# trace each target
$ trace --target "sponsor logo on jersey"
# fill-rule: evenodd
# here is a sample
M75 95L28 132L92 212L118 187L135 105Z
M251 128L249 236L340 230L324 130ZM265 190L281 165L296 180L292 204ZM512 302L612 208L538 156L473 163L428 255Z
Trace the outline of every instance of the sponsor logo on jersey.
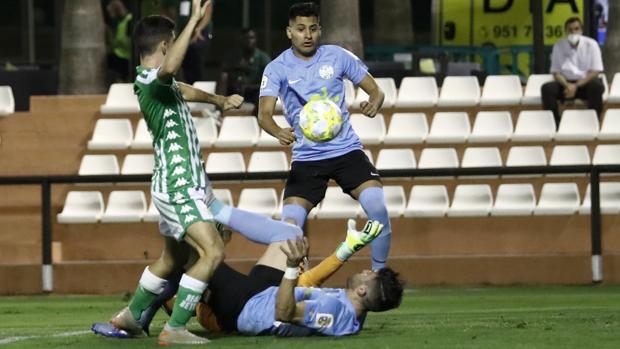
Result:
M185 161L180 155L176 154L172 157L170 163L174 165L181 163Z
M165 110L164 115L165 118L169 117L176 114L176 112L171 109L169 109L169 108Z
M180 166L176 166L173 171L172 175L174 176L178 176L184 174L186 171L186 169Z
M332 326L333 324L333 315L328 313L317 313L315 323L316 326L324 328L328 328Z
M173 140L181 137L180 136L180 135L173 130L171 131L169 131L166 136L166 140Z
M188 184L188 181L184 178L179 178L175 183L175 188L177 188Z
M184 148L177 143L172 143L169 147L168 152L175 152L183 149Z

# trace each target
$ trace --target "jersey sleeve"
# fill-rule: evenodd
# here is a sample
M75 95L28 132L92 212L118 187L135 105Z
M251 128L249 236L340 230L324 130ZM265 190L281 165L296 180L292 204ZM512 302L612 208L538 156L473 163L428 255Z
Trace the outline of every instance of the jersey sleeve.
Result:
M340 336L353 334L357 332L355 324L355 317L347 311L345 305L335 297L325 296L312 300L305 300L305 310L303 322L303 326L310 328L324 335L335 336Z
M282 82L282 73L278 69L278 65L271 63L266 66L263 74L260 87L260 97L267 96L278 97L280 90Z
M339 47L340 53L340 58L342 62L344 75L356 85L360 83L368 73L368 68L356 55L349 51L343 48Z

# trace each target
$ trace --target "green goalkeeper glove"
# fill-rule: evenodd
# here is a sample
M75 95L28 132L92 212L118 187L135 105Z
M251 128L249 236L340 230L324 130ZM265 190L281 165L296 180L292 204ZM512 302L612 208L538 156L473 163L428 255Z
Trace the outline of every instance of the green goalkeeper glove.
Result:
M349 219L346 240L337 247L336 252L336 256L339 260L344 261L348 260L352 255L375 239L381 232L383 228L383 225L377 221L369 220L361 232L356 230L356 223L354 219Z

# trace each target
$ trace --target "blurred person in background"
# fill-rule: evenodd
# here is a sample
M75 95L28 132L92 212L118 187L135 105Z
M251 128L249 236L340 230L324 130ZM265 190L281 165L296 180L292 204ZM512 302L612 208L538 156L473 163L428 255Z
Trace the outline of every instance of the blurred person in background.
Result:
M133 16L121 0L109 0L105 7L108 18L108 24L106 28L107 61L110 77L110 82L128 82L130 73L130 62L132 51L131 34L133 30Z

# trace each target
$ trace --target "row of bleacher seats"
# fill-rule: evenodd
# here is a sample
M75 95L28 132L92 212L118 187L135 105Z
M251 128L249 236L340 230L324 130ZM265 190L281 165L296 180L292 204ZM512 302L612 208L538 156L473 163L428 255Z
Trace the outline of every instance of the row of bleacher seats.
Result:
M7 116L15 112L15 101L13 93L11 86L0 86L0 116Z
M551 111L521 111L514 127L510 111L482 111L477 113L472 129L467 112L441 112L435 113L429 128L426 115L422 113L394 113L387 129L384 117L380 114L371 119L359 114L351 114L351 124L363 143L367 145L382 144L404 144L478 143L515 141L530 142L534 141L543 142L554 139L558 141L591 140L620 140L620 109L608 109L600 127L598 117L593 110L565 110L557 130ZM279 147L277 140L259 127L256 118L249 116L228 116L223 119L222 127L219 131L213 118L194 118L197 134L202 147ZM88 150L139 149L148 149L152 147L152 140L144 120L140 119L134 135L130 119L105 119L98 119L91 139L88 143ZM282 115L274 117L275 122L284 127L289 126Z
M502 159L500 149L496 147L466 147L460 162L455 148L424 148L418 162L413 149L407 148L380 149L375 163L371 152L366 149L366 153L378 170L401 169L496 167L532 166L587 165L620 164L620 145L612 144L598 144L595 149L592 158L587 145L554 145L549 161L542 146L514 146L509 149L505 163ZM251 154L247 168L243 154L239 152L212 152L208 154L205 166L207 173L263 172L289 171L290 167L287 155L284 151L256 151ZM152 174L154 166L154 156L150 154L127 154L121 168L115 154L83 155L78 174L83 175Z
M525 90L522 86L518 75L492 75L487 77L481 91L477 78L473 76L448 76L444 80L440 90L434 77L405 77L398 89L393 78L376 78L377 82L385 94L384 108L405 108L428 107L463 107L470 106L537 105L541 105L541 86L545 83L553 80L553 76L549 74L529 75ZM138 113L139 107L137 99L133 92L133 85L129 84L111 84L105 104L100 107L101 114ZM606 89L602 98L612 103L620 103L620 72L614 76L610 89L604 74L600 74ZM356 89L350 81L346 80L345 99L348 107L357 105L368 98L367 94L361 89ZM199 81L193 85L209 92L214 92L216 86L214 81ZM206 106L205 104L191 104L192 111L198 111ZM276 108L281 111L280 101Z
M438 217L489 216L570 215L575 213L590 214L590 186L581 202L577 183L544 183L537 204L533 184L500 184L494 200L491 188L488 184L463 184L456 186L450 203L447 188L442 185L413 185L407 201L403 186L384 186L387 207L390 217ZM145 193L139 190L111 191L105 210L102 192L95 191L72 191L68 193L63 210L57 217L58 223L87 223L154 222L158 220L158 212L151 201L148 207ZM338 187L328 187L325 197L319 205L311 211L309 218L336 218L365 217L364 213L359 203L346 194ZM279 199L274 188L246 188L241 191L237 207L271 217L277 217L282 207L282 194ZM620 182L601 182L601 213L608 214L620 214ZM215 189L215 196L228 204L233 205L231 192L226 189Z

